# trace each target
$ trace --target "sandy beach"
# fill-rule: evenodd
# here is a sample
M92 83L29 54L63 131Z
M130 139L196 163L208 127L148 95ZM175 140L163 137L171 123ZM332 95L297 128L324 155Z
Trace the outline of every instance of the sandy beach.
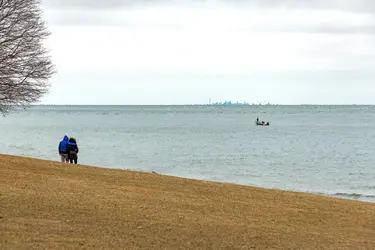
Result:
M375 249L375 204L316 195L193 180L149 173L73 165L14 156L0 155L0 244L2 249L66 249L194 249Z

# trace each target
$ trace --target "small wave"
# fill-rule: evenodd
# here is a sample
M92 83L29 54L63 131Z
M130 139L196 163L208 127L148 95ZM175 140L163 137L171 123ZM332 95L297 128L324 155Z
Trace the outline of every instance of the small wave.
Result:
M362 185L358 186L353 186L349 188L352 190L375 190L375 185Z
M366 194L350 193L344 193L338 192L340 193L334 193L333 196L337 196L351 198L357 199L362 198L375 198L375 195Z
M35 151L37 151L36 147L35 149L31 144L18 145L14 144L11 144L7 147L12 148L19 150Z

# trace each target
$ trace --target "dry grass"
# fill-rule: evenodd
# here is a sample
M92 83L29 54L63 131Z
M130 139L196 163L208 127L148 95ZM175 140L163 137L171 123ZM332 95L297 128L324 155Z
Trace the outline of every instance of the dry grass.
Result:
M111 249L299 249L375 249L375 204L304 194L178 178L146 173L71 165L20 157L0 155L0 249L31 249L35 248L64 249L102 248Z

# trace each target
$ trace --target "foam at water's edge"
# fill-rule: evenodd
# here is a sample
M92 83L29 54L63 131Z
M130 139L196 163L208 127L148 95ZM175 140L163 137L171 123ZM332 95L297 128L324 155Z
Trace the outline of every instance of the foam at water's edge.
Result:
M374 198L375 200L375 195L362 194L354 193L336 193L331 195L338 196L353 198L361 198L359 197Z
M375 195L369 194L351 193L339 192L333 193L315 192L303 191L306 193L310 193L320 195L333 197L346 199L353 200L359 200L361 201L374 203L375 201Z

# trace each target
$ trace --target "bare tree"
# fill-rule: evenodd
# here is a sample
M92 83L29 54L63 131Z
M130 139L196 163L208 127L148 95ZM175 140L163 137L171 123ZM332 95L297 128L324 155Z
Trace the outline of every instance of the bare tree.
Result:
M42 19L42 12L40 8L40 0L0 0L0 111L3 115L7 114L10 110L16 107L26 107L40 100L43 95L47 93L50 85L49 80L54 73L54 67L46 49L43 47L43 40L49 36L50 32L46 30L44 21Z

